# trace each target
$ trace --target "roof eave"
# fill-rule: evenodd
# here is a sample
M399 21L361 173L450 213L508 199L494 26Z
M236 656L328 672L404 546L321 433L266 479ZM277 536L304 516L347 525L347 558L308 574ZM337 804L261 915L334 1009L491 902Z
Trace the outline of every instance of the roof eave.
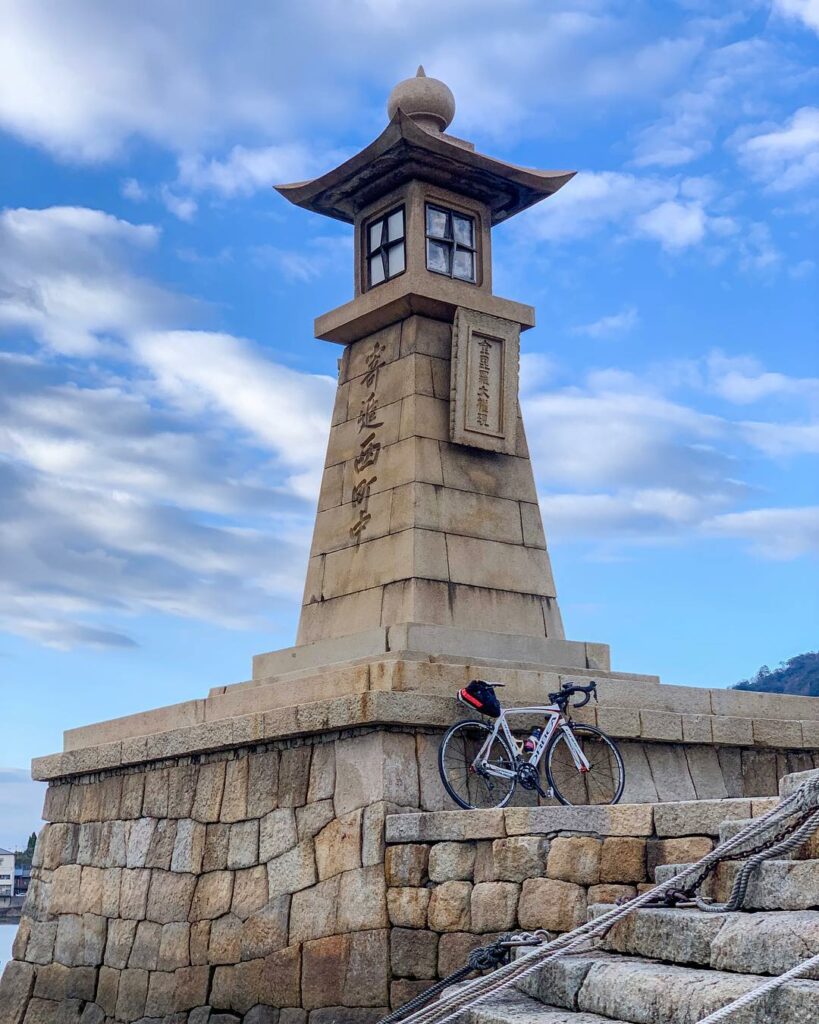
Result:
M367 204L368 200L356 204L357 180L367 168L377 168L379 163L388 164L391 151L402 146L422 157L428 154L439 157L447 166L457 166L467 178L495 180L499 183L508 183L512 191L512 198L492 205L493 223L497 223L553 194L574 176L575 171L544 171L516 166L476 152L449 140L443 135L430 132L419 126L399 109L382 134L361 151L337 167L310 181L274 186L281 196L300 207L350 223L354 220L358 208ZM434 164L430 161L425 173L431 178ZM340 202L339 193L344 195Z

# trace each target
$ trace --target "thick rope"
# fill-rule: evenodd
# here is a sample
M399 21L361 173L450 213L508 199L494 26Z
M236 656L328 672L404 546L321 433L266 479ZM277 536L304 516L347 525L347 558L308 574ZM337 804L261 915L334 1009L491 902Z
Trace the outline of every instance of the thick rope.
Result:
M771 847L753 854L743 865L735 878L728 901L723 904L716 903L697 895L696 902L698 909L707 913L722 913L731 912L741 909L744 904L751 878L757 867L768 860L785 855L802 846L819 828L819 809L808 816L791 835Z
M671 892L702 870L716 864L779 820L819 808L819 776L805 781L800 788L765 814L751 821L732 838L721 844L700 860L665 882L638 896L626 905L617 907L595 919L519 957L511 963L501 967L491 975L479 978L462 986L425 1009L401 1018L404 1024L445 1024L490 996L521 980L553 959L575 952L587 952L590 940L603 937L612 927L644 906ZM400 1010L390 1015L390 1020L396 1020Z
M797 965L781 976L773 978L757 988L747 993L706 1017L701 1019L697 1024L716 1024L728 1019L737 1011L750 1005L791 981L809 974L815 969L819 970L819 953L810 959Z

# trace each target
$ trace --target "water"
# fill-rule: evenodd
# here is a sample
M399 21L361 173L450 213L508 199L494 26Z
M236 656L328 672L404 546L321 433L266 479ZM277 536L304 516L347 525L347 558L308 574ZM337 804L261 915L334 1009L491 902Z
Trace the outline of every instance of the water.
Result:
M1 973L7 961L11 959L11 953L13 941L17 929L17 925L5 924L0 924L0 973Z

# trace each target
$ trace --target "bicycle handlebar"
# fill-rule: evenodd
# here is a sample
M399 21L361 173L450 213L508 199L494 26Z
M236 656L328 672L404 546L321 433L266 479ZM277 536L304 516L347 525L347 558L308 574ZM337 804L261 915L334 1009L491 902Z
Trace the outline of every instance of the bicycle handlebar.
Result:
M596 682L593 681L586 686L580 686L569 683L564 683L560 692L549 694L549 699L551 703L562 705L568 704L570 698L576 693L584 693L583 699L578 702L572 704L572 708L581 708L588 704L592 696L597 700L596 688Z

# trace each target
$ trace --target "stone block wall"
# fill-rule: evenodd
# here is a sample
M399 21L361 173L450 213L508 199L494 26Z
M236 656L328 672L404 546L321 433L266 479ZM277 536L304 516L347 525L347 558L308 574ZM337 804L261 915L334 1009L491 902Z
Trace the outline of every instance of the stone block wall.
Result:
M85 768L55 777L49 786L31 886L11 961L0 984L0 1024L236 1024L368 1023L440 972L445 973L484 938L509 927L565 927L591 902L632 891L650 878L650 867L695 853L714 837L717 818L746 817L765 803L751 798L774 794L779 775L812 766L818 755L807 751L638 742L622 743L634 801L732 795L743 799L689 805L638 803L608 809L523 806L533 795L522 792L516 806L494 812L454 811L438 779L436 756L441 730L409 725L322 728L297 738L273 738L110 767L108 748L93 748L48 759L48 765L75 763ZM674 824L677 806L701 808L697 826ZM219 733L208 725L207 739L213 746ZM556 917L542 919L541 907L549 905ZM160 750L164 739L146 739Z
M330 1020L366 1022L382 1016L389 1002L389 929L384 872L384 822L387 812L420 806L415 737L408 733L361 729L291 742L270 743L77 777L49 786L43 828L36 848L34 876L9 966L0 985L1 1024L96 1024L150 1020L223 1024L242 1019L254 1024Z
M684 802L652 805L619 805L613 808L511 808L504 811L476 811L466 815L448 812L389 817L385 863L387 909L391 928L391 1001L396 1007L463 965L472 950L513 929L566 932L586 922L588 907L635 895L652 886L658 865L695 862L715 847L722 821L757 816L769 810L776 798Z

